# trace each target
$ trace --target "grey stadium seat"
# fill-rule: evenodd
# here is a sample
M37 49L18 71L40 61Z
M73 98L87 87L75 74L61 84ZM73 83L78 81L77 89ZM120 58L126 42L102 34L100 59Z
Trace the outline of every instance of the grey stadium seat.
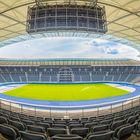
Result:
M112 140L114 131L110 131L110 132L98 134L94 134L94 133L89 135L87 138L87 140Z
M27 125L27 129L30 131L32 131L40 133L45 133L45 128L40 126L34 125Z
M20 132L22 140L47 140L47 137L45 135L41 134L37 134L29 132L22 131Z
M117 136L118 140L125 139L127 138L136 130L138 123L136 123L123 127L118 131Z
M8 126L9 125L6 125L0 124L0 132L3 136L9 140L18 140L21 138L19 136L13 128Z
M67 129L65 128L68 127L64 124L52 124L52 127L59 128Z
M90 128L92 129L92 133L93 132L106 131L106 133L109 129L109 125L100 125Z
M82 128L75 128L71 129L71 134L76 134L84 138L86 137L89 131L89 128L83 127L84 128L80 127Z
M45 130L46 132L49 127L50 129L50 124L49 123L37 122L36 125L41 126L45 128Z
M15 127L20 131L24 131L26 128L26 127L23 123L15 121L9 120L9 124Z
M7 118L0 116L0 124L8 124L8 122Z
M114 121L111 126L111 130L114 130L118 127L125 124L125 120L121 120L117 121Z
M84 126L81 124L70 124L69 127L69 129L77 128L82 127Z
M53 136L59 134L67 134L67 133L66 129L58 128L48 128L47 131L48 136L52 137Z
M51 138L51 140L82 140L83 138L77 135L72 134L68 135L60 134L58 135L56 135Z

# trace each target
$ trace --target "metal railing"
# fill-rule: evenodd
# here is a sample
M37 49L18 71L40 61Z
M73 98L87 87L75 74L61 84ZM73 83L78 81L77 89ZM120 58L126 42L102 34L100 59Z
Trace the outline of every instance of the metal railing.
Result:
M70 108L68 109L57 109L45 107L40 107L36 105L37 106L32 105L17 103L12 102L14 101L8 101L4 99L0 99L0 108L8 110L13 112L17 112L23 114L37 116L45 117L62 118L75 118L97 116L105 115L113 113L118 112L135 107L140 105L140 97L137 97L129 100L127 100L120 102L107 104L103 106L104 105L99 105L88 108L85 108L87 109L81 107L81 109L75 110Z

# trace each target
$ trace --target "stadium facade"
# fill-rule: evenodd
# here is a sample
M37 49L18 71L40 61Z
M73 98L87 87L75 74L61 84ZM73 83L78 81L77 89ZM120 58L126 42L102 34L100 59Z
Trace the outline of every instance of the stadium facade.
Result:
M98 59L46 59L34 60L36 59L30 60L32 59L28 60L1 59L0 62L0 83L9 82L89 82L102 81L107 82L111 81L120 82L131 82L129 83L135 82L140 76L140 65L139 61L137 61L129 59L108 59L104 60Z

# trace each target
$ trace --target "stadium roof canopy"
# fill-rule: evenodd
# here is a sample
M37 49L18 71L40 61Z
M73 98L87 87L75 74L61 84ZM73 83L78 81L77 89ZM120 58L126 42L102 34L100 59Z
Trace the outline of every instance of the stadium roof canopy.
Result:
M47 65L48 66L61 66L59 65L65 66L63 65L67 66L71 65L78 66L86 65L88 66L92 65L90 66L140 66L140 62L136 60L128 59L76 59L72 58L74 59L0 59L0 66L11 66L9 67L14 66L39 66L43 67Z
M98 4L102 6L105 6L106 10L108 29L108 30L107 34L127 39L136 43L140 44L140 0L98 0ZM27 34L26 29L26 24L27 10L28 6L32 6L35 4L35 0L0 0L0 42L19 36ZM84 4L88 0L78 0L80 4ZM54 3L56 0L46 0L50 3ZM67 0L57 0L59 2L67 2ZM90 2L93 0L89 0Z

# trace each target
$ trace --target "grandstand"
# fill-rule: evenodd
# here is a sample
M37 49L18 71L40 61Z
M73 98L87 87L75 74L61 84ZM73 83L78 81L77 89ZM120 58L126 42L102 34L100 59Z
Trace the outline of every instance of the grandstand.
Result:
M140 77L140 65L139 61L131 60L127 59L122 60L120 59L112 60L90 59L83 59L85 60L79 59L62 59L40 60L10 60L6 59L8 60L1 60L0 63L0 81L1 83L8 82L95 82L99 81L110 82L131 82L129 83L135 82L136 78L138 81L138 77Z
M9 57L5 58L0 56L0 140L140 140L140 65L139 56L136 57L139 59L127 58L83 58L79 58L75 56L74 58L46 58L26 58L22 59ZM110 40L130 46L139 52L140 48L140 13L139 9L140 2L133 0L114 1L110 0L61 0L5 0L0 0L0 47L4 47L15 43L42 38L61 37L66 37L97 38ZM54 93L52 96L57 96L51 100L44 98L43 94L47 94L51 98L50 91L43 87L42 85L46 86L51 85ZM27 91L28 87L39 86L44 90L37 89L37 93L33 90L26 93L23 89L25 86ZM90 94L89 89L93 93L92 98L82 98L79 96L86 97ZM60 93L65 97L70 93L70 98L64 98L58 94L58 88ZM84 85L84 88L80 89L79 94L77 89L78 85ZM67 90L62 92L64 86L67 86ZM111 95L106 97L102 95L107 93ZM96 98L96 94L100 94L100 98ZM32 98L36 93L38 98ZM114 89L116 95L112 94ZM79 98L72 99L78 95ZM72 94L73 90L77 94ZM22 92L27 95L25 97ZM42 94L41 91L45 92Z

